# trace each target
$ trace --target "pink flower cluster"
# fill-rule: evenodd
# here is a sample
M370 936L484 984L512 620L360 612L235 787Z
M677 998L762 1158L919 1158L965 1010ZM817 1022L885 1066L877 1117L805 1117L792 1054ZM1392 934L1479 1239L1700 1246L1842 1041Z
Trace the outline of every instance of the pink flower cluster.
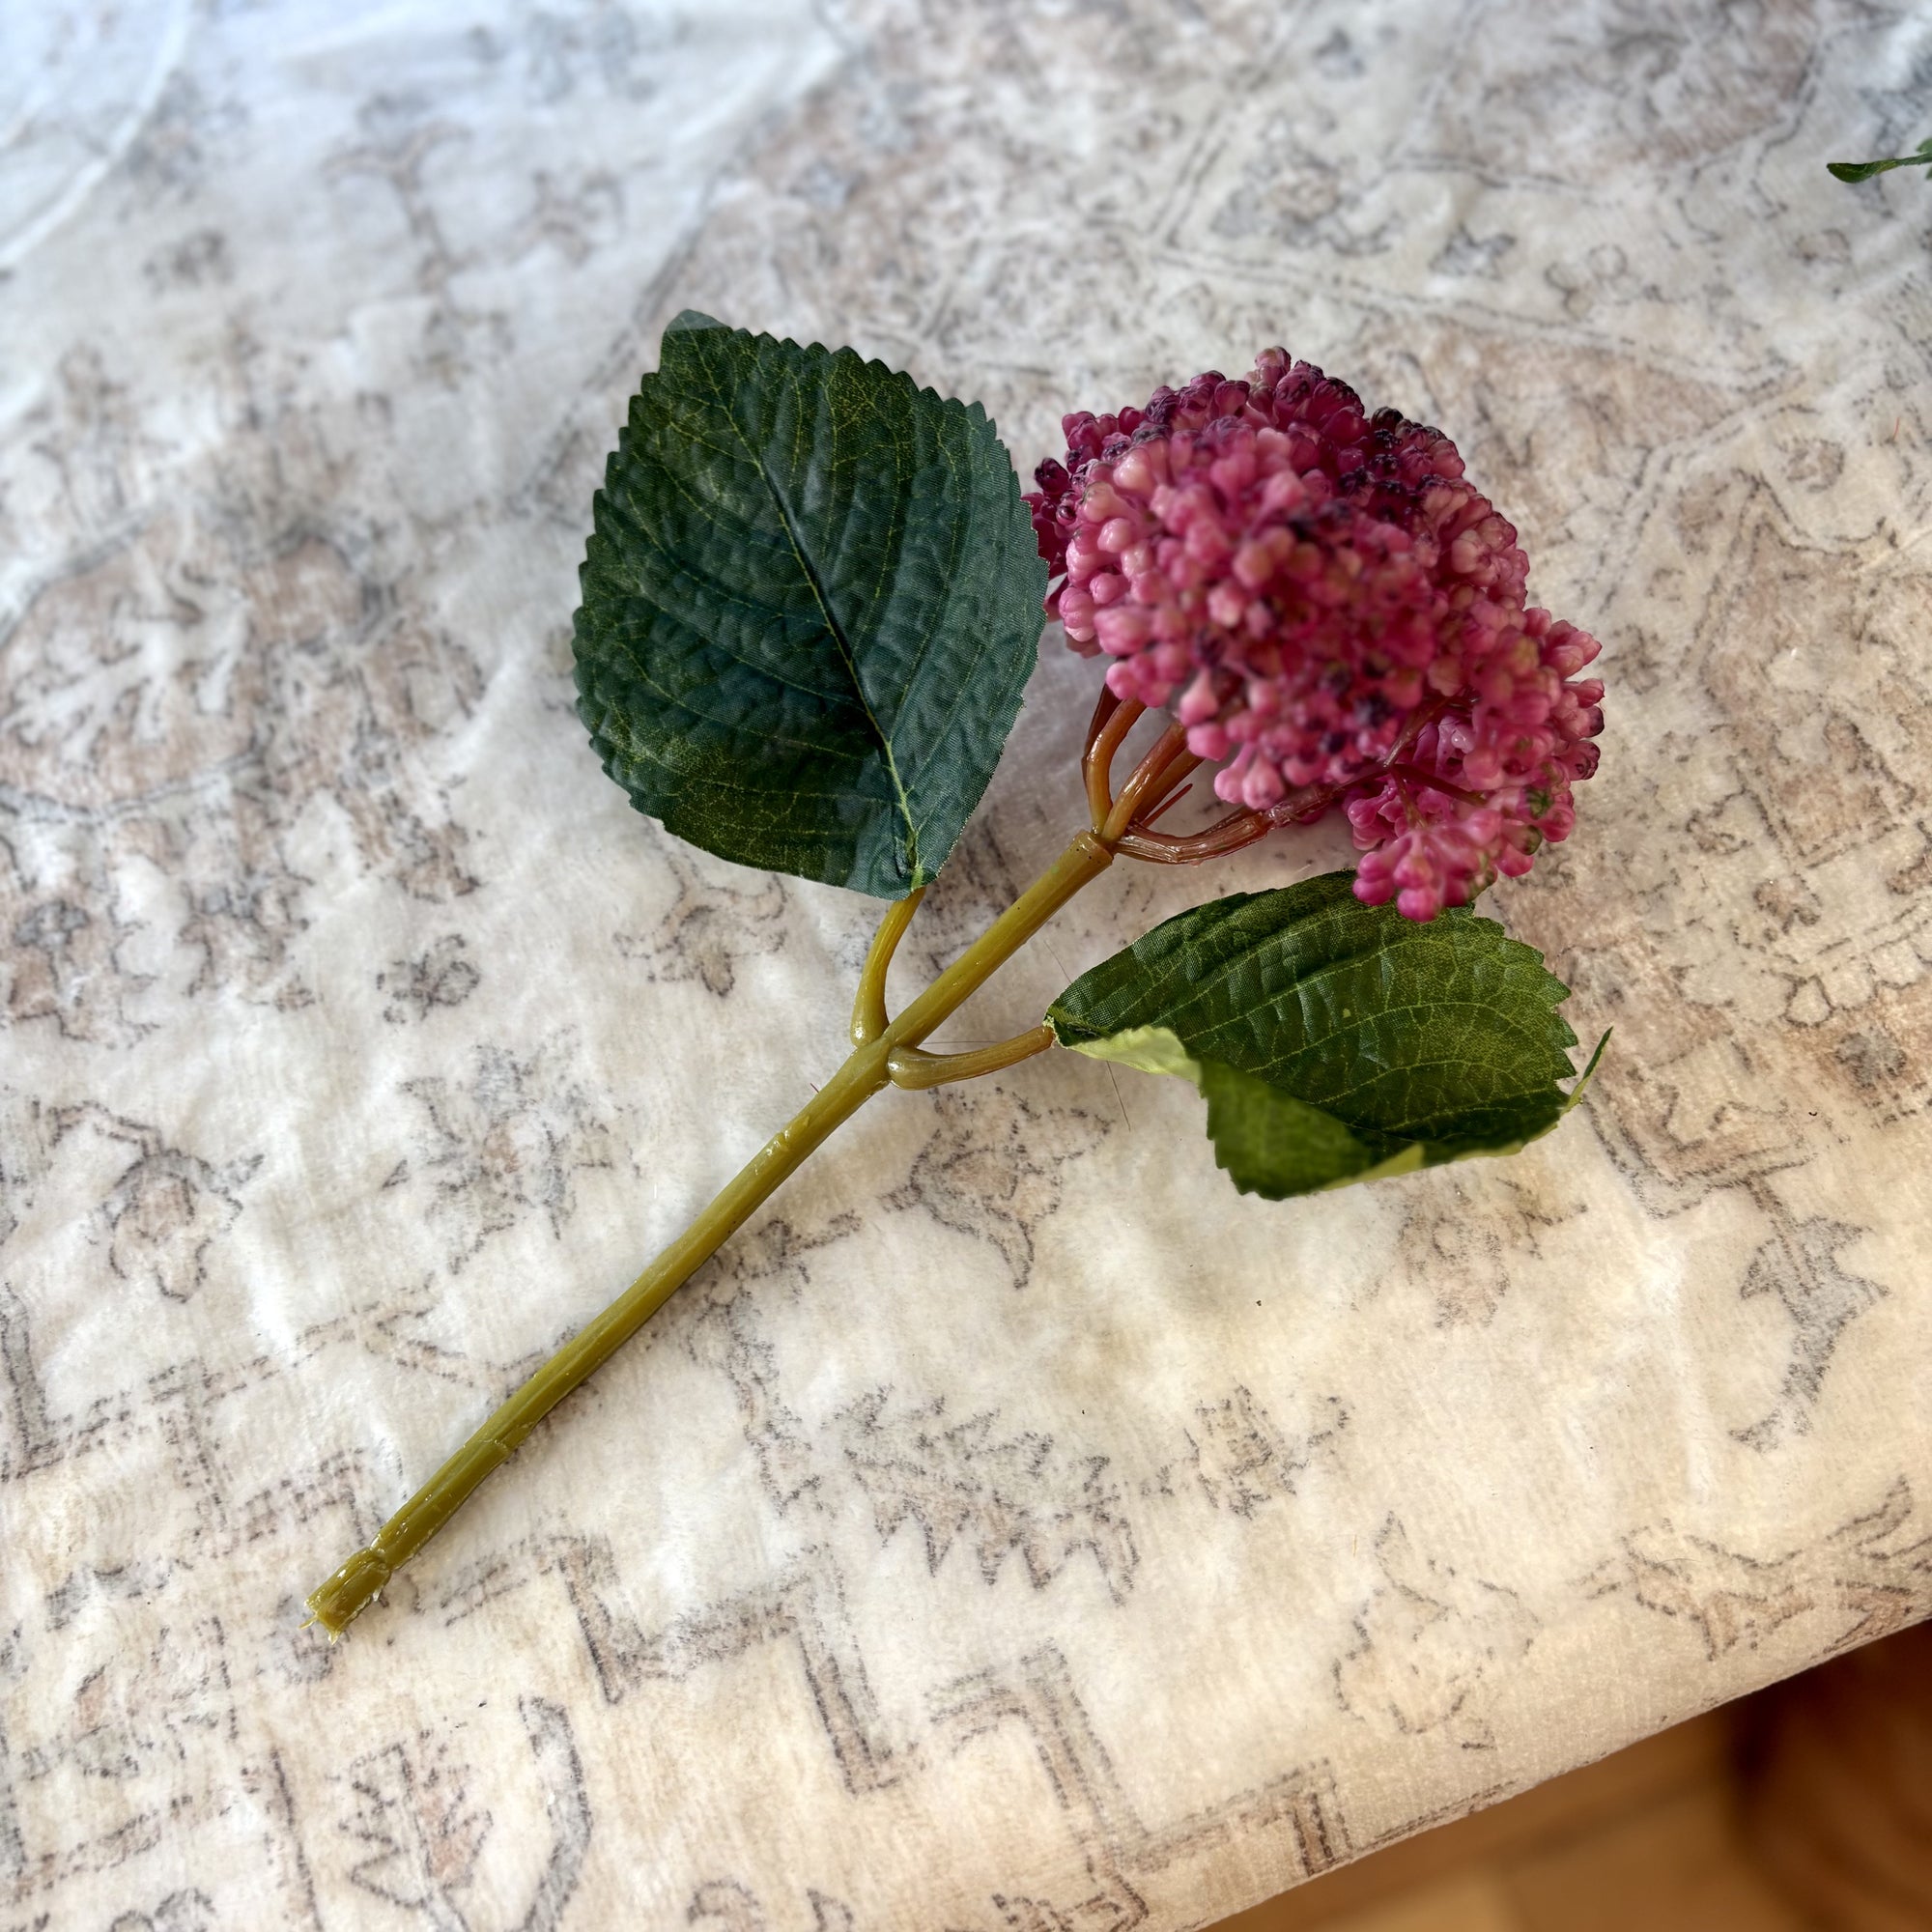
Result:
M1465 901L1498 875L1520 876L1543 840L1561 840L1575 823L1571 787L1596 770L1602 683L1577 677L1601 648L1589 635L1524 604L1527 561L1512 526L1469 482L1451 440L1388 410L1368 417L1354 390L1271 349L1243 383L1210 372L1114 415L1066 415L1067 460L1041 463L1029 502L1041 554L1060 578L1046 600L1075 650L1111 657L1106 682L1119 696L1174 709L1197 756L1225 763L1213 781L1220 798L1258 811L1293 805L1297 818L1339 801L1363 853L1353 891L1419 921Z

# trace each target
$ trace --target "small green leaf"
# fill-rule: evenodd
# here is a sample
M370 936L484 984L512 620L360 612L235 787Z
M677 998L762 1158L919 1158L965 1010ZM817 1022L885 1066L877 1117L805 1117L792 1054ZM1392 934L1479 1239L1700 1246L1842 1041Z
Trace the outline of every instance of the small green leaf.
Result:
M666 329L658 372L644 378L597 498L575 627L579 709L608 772L670 831L726 859L897 898L935 876L988 782L1037 657L1045 577L1010 461L983 409L942 398L858 354L754 336L687 311Z
M1858 184L1895 168L1923 165L1928 167L1928 179L1932 179L1932 137L1922 142L1914 154L1904 156L1872 160L1859 163L1830 162L1826 164L1829 173L1841 182Z
M1078 980L1049 1009L1047 1020L1061 1043L1104 1060L1189 1078L1203 1091L1217 1159L1241 1190L1275 1200L1465 1157L1511 1152L1553 1127L1583 1090L1603 1043L1569 1094L1555 1084L1571 1077L1575 1034L1556 1009L1568 990L1545 969L1540 953L1464 908L1421 924L1353 898L1350 873L1338 872L1270 893L1230 895L1177 916Z

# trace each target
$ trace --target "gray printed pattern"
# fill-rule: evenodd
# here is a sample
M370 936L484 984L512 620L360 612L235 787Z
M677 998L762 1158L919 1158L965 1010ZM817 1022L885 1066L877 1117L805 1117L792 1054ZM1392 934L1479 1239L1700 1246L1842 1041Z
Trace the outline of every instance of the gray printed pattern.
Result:
M28 4L0 111L38 90L0 173L0 1925L477 1932L628 1923L823 1932L1179 1932L1932 1611L1931 1312L1917 1264L1932 1088L1932 707L1921 536L1932 487L1913 286L1927 190L1915 177L1847 191L1818 163L1918 138L1925 29L1829 0L1747 17L1701 0L1604 0L1551 27L1531 1L949 7L923 0L489 0L431 23L361 7ZM621 1284L833 1065L875 907L690 851L625 809L570 714L568 618L591 490L661 327L681 307L872 353L990 408L1023 468L1056 445L1057 419L1279 342L1447 429L1526 540L1536 594L1604 637L1609 733L1577 836L1494 906L1573 984L1578 1030L1617 1032L1580 1116L1525 1154L1277 1208L1228 1191L1184 1091L1056 1055L970 1088L883 1098L781 1194L332 1650L301 1626L299 1600L525 1373ZM1048 642L1006 769L906 940L895 989L950 960L1065 838L1093 671ZM1116 868L958 1021L956 1044L1027 1026L1070 976L1193 897L1343 862L1338 844L1179 878Z

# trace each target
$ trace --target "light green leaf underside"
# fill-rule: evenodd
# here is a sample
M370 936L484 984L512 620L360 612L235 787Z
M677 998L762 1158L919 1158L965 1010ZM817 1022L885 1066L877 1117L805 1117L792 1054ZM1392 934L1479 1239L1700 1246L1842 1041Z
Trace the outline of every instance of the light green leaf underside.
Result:
M1574 1074L1567 1054L1576 1037L1555 1009L1568 991L1545 970L1539 954L1465 910L1422 925L1353 900L1349 873L1336 873L1274 893L1232 895L1173 919L1071 985L1046 1016L1061 1043L1120 1065L1187 1078L1204 1094L1216 1158L1241 1190L1276 1200L1473 1156L1511 1153L1552 1128L1580 1094L1604 1046L1567 1095L1555 1083Z
M1180 1076L1200 1085L1200 1067L1169 1028L1145 1025L1096 1038L1061 1038L1060 1043L1090 1057L1148 1072ZM1049 1012L1048 1025L1054 1026L1054 1013Z
M596 500L575 629L579 710L607 771L671 832L727 859L895 898L926 883L941 867L989 781L1036 658L1045 577L1010 461L983 409L944 398L856 354L748 334L688 311L666 329L658 371L643 379Z

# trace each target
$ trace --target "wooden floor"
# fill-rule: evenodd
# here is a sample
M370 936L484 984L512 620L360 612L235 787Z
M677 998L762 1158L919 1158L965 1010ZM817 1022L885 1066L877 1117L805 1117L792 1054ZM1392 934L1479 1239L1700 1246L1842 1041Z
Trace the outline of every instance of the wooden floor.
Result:
M1382 1851L1224 1922L1219 1932L1805 1932L1807 1921L1780 1899L1745 1852L1737 1827L1728 1717L1714 1712L1486 1811Z

